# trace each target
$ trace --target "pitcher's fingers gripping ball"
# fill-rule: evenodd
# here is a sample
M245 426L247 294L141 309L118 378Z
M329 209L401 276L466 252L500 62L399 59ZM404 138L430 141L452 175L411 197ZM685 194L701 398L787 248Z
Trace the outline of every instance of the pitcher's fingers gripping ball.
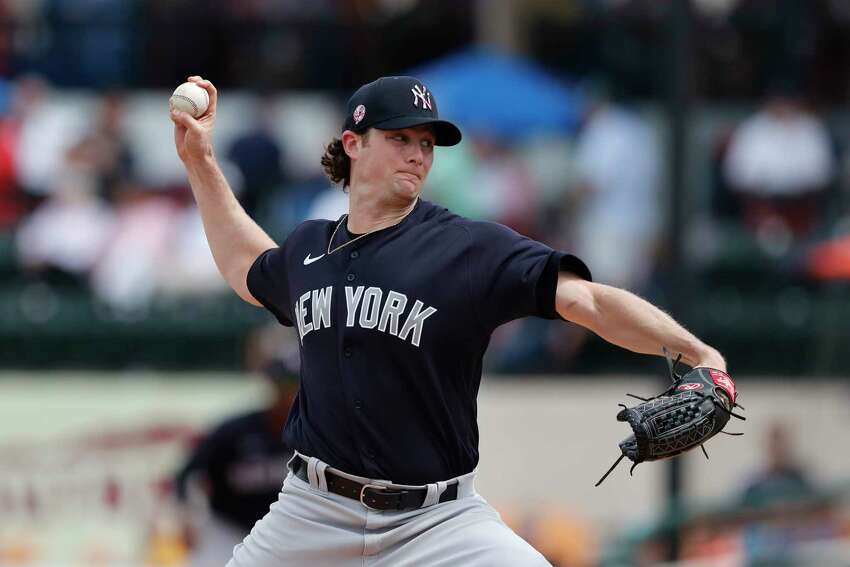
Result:
M169 107L186 113L195 118L202 117L209 107L210 99L208 91L194 82L185 82L176 88L169 100Z
M675 366L679 360L674 363L669 359L672 384L665 392L649 399L627 394L644 402L630 409L621 403L622 410L617 414L617 420L627 422L634 433L619 444L622 453L615 463L595 485L599 486L625 456L633 462L632 471L640 462L658 460L675 456L700 445L707 458L708 456L703 444L723 429L731 417L746 419L732 411L738 404L735 384L727 373L713 368L695 368L681 377L675 373ZM727 435L740 435L732 432Z
M212 136L215 124L217 103L217 90L211 82L199 76L190 76L185 83L178 88L169 100L170 114L171 119L175 126L174 133L175 145L179 158L187 165L212 154ZM190 105L187 99L193 101Z

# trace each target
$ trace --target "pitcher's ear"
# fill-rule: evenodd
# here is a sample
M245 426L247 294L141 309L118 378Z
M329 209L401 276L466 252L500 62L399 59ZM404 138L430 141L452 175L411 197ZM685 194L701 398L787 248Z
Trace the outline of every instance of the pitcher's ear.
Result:
M360 150L363 146L362 141L364 137L363 135L350 130L345 130L342 134L341 140L343 148L349 158L356 159L359 155Z

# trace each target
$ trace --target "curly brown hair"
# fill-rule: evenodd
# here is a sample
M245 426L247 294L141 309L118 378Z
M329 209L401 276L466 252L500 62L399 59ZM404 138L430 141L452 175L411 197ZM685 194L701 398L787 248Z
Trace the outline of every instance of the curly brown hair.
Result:
M324 154L321 159L321 164L328 178L335 184L342 182L343 188L349 187L351 179L351 160L344 150L341 138L334 138L327 146ZM369 130L360 133L364 146L368 144L368 140Z

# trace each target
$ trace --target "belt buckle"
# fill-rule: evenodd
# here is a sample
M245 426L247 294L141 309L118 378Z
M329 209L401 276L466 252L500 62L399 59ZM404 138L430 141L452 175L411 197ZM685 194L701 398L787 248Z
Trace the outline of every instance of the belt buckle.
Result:
M365 491L370 488L379 491L386 491L387 487L382 485L374 484L367 484L369 483L363 485L360 492L359 499L360 503L366 508L373 511L384 511L379 508L375 508L366 503L364 499L365 495Z

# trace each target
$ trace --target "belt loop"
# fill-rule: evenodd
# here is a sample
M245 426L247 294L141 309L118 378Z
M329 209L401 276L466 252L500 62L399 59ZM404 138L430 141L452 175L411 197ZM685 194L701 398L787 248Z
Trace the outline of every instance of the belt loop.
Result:
M318 461L316 465L316 474L318 482L319 489L326 492L328 491L327 480L325 473L326 469L328 468L328 464L320 461Z
M464 475L458 479L458 499L470 496L475 493L475 481L477 469L465 475Z
M444 481L439 482L427 485L427 493L421 507L422 508L428 507L438 503L440 497L447 487L448 482Z
M307 461L307 473L308 479L310 486L316 489L320 489L320 486L317 473L317 464L319 463L319 459L315 457L310 457ZM322 478L324 481L324 474L322 474Z
M290 471L294 471L295 467L298 463L297 459L301 459L300 458L297 452L293 452L292 456L287 460L286 465L286 470Z

